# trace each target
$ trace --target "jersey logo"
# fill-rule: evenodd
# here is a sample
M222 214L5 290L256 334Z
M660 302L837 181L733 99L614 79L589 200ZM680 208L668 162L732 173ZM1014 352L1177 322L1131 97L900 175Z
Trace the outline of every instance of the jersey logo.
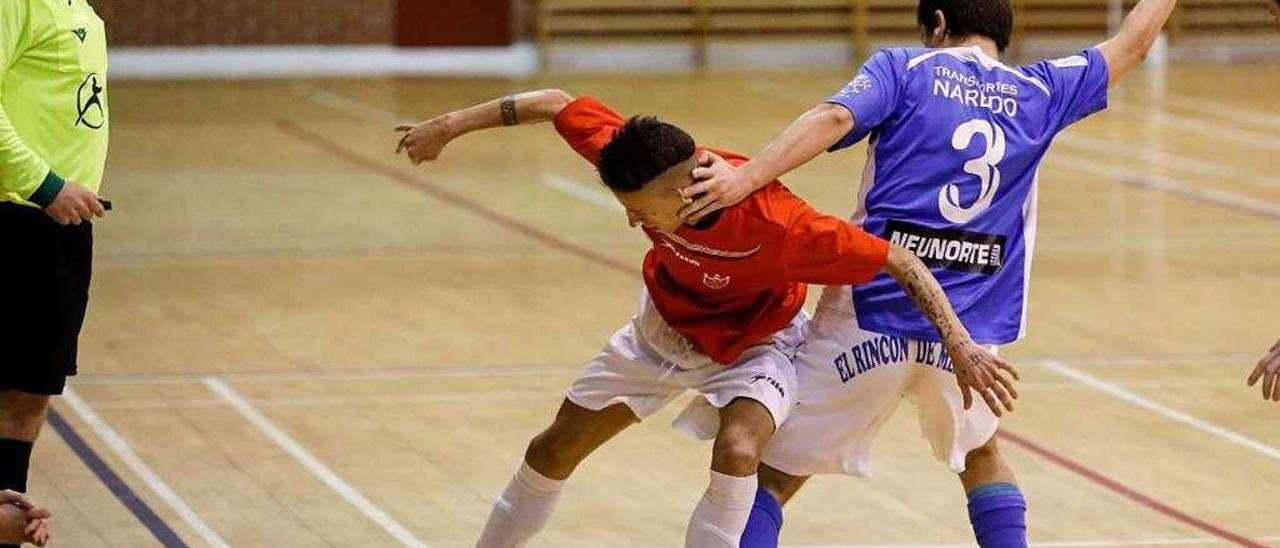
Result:
M980 233L952 228L937 229L898 220L888 220L885 230L889 241L914 253L929 267L945 269L958 272L992 275L998 272L1006 261L1007 240L1004 235Z
M863 73L859 73L835 96L838 98L847 98L861 93L871 88L873 84L873 80L867 75Z
M90 73L81 84L77 91L78 117L76 121L77 126L81 125L93 129L101 129L106 121L106 112L102 103L101 94L105 89L99 82L99 76L95 73Z
M82 43L86 41L87 35L87 30L84 28L78 28L80 29L75 29L71 31L75 36L77 36Z
M672 242L688 250L710 256L725 259L743 259L754 255L760 251L761 245L758 244L753 248L743 251L728 251L715 249L690 242L674 234L663 233L663 236Z
M669 249L673 255L674 255L679 259L693 266L698 267L702 266L700 262L681 253L675 246L675 245L668 241L663 241L661 245L665 248Z
M705 286L713 290L719 290L725 288L730 282L731 277L713 274L704 273L702 281Z

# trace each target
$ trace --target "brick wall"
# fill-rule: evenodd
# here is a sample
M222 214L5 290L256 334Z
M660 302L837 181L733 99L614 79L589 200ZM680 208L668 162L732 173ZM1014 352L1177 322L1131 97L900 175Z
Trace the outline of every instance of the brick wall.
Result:
M392 44L395 34L395 0L89 0L107 24L110 41L113 46L160 46L290 44Z

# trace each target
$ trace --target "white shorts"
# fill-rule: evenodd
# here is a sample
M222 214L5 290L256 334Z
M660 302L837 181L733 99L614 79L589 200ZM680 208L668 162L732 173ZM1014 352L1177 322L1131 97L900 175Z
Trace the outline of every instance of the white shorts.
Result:
M747 349L732 366L720 365L695 348L687 339L670 328L655 310L646 291L641 294L638 313L628 324L617 331L603 349L586 367L568 389L566 396L571 402L588 409L599 410L616 403L624 403L640 420L649 417L688 389L699 394L672 423L675 428L703 440L713 439L719 428L719 409L740 397L759 401L771 413L776 428L786 421L794 404L796 380L793 359L800 340L805 314L799 312L790 325L760 344Z
M790 475L805 476L823 473L842 473L868 477L872 471L870 453L872 441L904 396L917 406L922 436L931 443L935 457L958 473L964 471L966 454L989 441L999 424L995 416L979 398L967 412L949 360L941 344L867 332L858 328L849 287L826 287L813 318L805 327L804 340L796 358L799 391L797 405L787 423L775 434L762 459L766 464Z

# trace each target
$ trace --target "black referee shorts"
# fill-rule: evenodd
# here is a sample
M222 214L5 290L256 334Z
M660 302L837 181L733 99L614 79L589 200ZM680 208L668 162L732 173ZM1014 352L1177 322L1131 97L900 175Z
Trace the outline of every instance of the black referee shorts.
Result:
M76 375L78 339L85 315L91 276L92 252L92 226L87 221L78 226L59 226L41 210L7 202L0 202L0 285L0 390L14 390L34 394L62 394L68 376Z

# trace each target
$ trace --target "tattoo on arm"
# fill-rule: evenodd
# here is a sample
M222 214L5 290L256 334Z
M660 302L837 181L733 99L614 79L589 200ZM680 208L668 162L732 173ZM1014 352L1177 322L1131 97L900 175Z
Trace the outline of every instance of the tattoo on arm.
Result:
M939 285L934 281L926 279L927 272L921 263L913 261L914 265L903 275L902 286L909 297L923 311L927 318L935 327L944 340L950 338L956 329L948 309L949 301Z
M507 126L518 125L518 121L514 95L509 95L500 99L500 109L501 109L503 125Z

